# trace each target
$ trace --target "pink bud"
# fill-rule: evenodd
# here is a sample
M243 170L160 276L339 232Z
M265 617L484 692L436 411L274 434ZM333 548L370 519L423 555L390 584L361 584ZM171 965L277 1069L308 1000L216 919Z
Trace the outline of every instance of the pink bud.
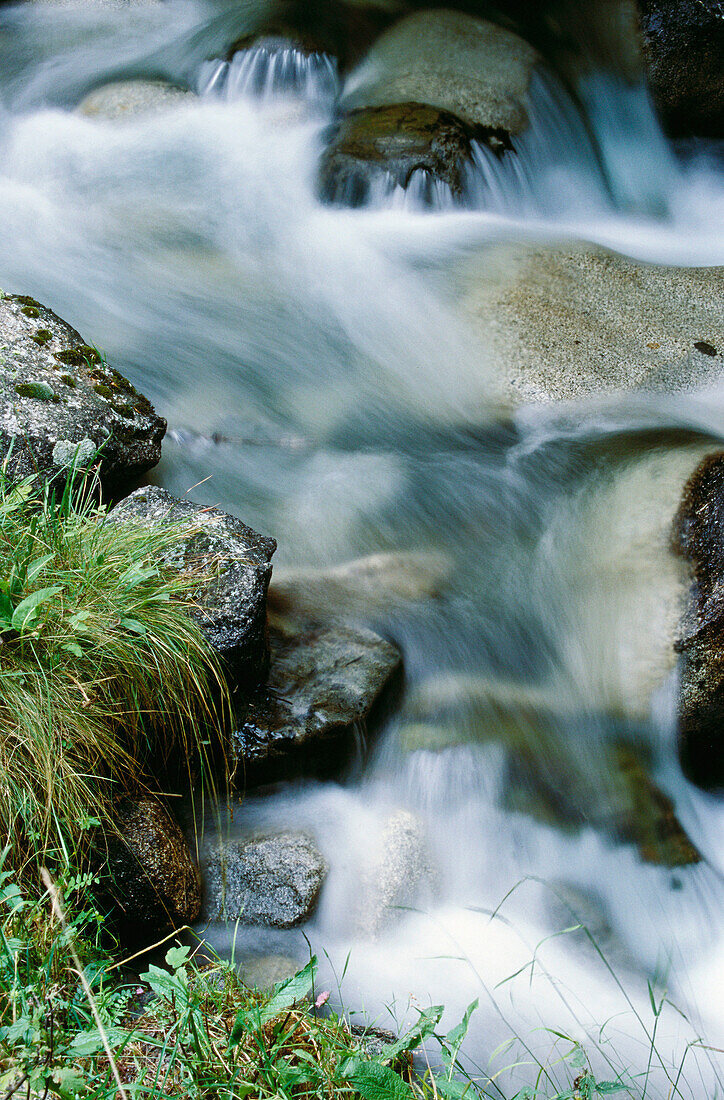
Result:
M315 1002L315 1007L318 1008L322 1007L328 1000L330 996L330 991L325 991L320 993Z

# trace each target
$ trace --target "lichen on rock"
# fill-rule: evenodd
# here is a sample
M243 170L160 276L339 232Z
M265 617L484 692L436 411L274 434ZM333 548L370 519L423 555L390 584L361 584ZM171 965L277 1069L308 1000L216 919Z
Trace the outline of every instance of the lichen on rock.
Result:
M130 487L136 479L158 462L166 422L157 416L149 402L70 326L49 309L27 296L5 296L0 302L0 458L9 455L8 468L11 477L21 477L33 473L52 477L69 464L57 458L68 454L68 447L82 446L87 456L90 443L99 455L101 478L114 490ZM97 391L99 383L108 389L104 397Z

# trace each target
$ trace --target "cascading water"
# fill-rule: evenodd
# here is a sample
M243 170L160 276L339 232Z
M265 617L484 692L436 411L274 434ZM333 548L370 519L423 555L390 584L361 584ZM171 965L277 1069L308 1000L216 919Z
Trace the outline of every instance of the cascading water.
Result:
M334 108L336 76L329 60L266 46L222 63L223 45L248 31L235 5L199 0L168 7L17 4L0 12L0 274L5 288L38 296L88 335L168 418L170 432L157 478L173 492L220 505L279 540L278 565L325 566L379 550L427 549L449 556L452 576L445 594L416 606L376 606L365 620L402 647L407 680L404 703L381 732L370 761L346 783L299 783L244 801L232 828L299 827L315 836L330 868L318 913L305 929L331 986L344 969L343 1001L386 1023L390 1004L400 1025L429 1001L445 1003L450 1024L478 997L465 1056L507 1096L534 1079L542 1060L551 1094L566 1084L551 1028L584 1042L603 1077L643 1068L629 1096L712 1098L723 1095L717 986L722 974L722 802L688 784L676 759L671 677L652 693L634 677L638 651L675 581L656 556L656 524L709 439L721 437L724 392L625 399L559 412L553 406L502 412L494 357L453 308L451 290L461 261L496 241L583 238L653 262L705 265L723 261L711 219L724 205L720 168L704 154L674 161L640 90L592 81L585 97L590 126L553 85L539 79L531 93L531 127L513 161L477 149L461 205L419 172L405 191L383 185L368 209L323 207L316 197L316 165ZM624 834L614 757L634 747L705 859L673 870L641 857L643 841ZM88 89L105 80L159 74L202 90L172 111L114 123L82 117L71 109ZM304 954L298 933L218 926L206 930L216 947ZM415 851L415 873L400 889L385 862L391 843ZM656 1000L669 997L656 1025L656 1054L646 1073L653 1024L647 981ZM579 929L589 925L606 960ZM625 116L638 117L635 140Z

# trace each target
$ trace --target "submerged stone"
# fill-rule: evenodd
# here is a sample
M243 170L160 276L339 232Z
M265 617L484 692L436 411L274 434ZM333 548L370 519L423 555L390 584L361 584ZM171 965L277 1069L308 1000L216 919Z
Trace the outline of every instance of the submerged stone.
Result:
M88 117L113 121L121 121L141 115L153 115L176 108L190 97L193 98L193 93L163 81L135 80L127 80L106 84L90 92L77 107L77 112Z
M360 892L356 915L357 927L364 936L376 937L396 919L402 918L406 910L420 903L424 896L430 896L434 877L422 822L408 810L398 810L387 818L377 844L372 846L368 860L360 869Z
M269 991L276 985L293 977L301 968L300 964L292 957L281 955L253 955L242 958L239 963L238 972L241 981L249 988L265 992Z
M677 819L672 801L653 780L645 750L625 740L627 723L614 724L609 716L587 712L555 688L463 676L447 676L431 679L412 692L401 717L400 741L407 750L442 751L452 746L472 742L495 742L504 750L506 762L504 801L510 809L528 814L548 823L574 831L590 825L616 841L636 844L643 861L673 867L696 863L702 858ZM440 730L447 731L447 742L440 737Z
M204 869L205 911L207 919L239 921L244 924L263 925L286 928L300 924L313 913L327 872L326 863L311 839L301 833L281 833L222 845L213 852Z
M183 573L199 573L204 577L195 594L197 607L192 614L211 645L223 660L235 683L245 688L254 687L265 674L268 662L268 648L266 622L266 597L272 570L270 562L276 547L275 540L258 534L237 518L219 510L176 498L163 489L152 486L137 490L115 507L110 516L112 522L132 522L152 527L164 524L175 524L188 529L188 535L163 555L164 565Z
M82 466L99 450L100 473L106 485L116 491L125 489L159 461L166 422L156 414L149 402L70 326L49 309L29 297L7 295L0 298L0 460L9 454L8 470L11 477L22 477L35 472L47 477L62 473L79 447L78 464Z
M352 617L361 618L386 614L392 610L438 598L452 577L455 566L449 556L439 551L401 551L373 554L331 567L319 569L276 569L269 594L269 607L281 613L291 610L308 614L323 614L335 619Z

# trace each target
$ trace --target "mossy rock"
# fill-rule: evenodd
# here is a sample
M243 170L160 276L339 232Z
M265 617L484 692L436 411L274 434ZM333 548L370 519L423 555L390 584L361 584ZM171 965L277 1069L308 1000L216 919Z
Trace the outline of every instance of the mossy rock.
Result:
M57 464L53 456L84 441L90 441L98 454L101 476L108 488L117 491L132 487L138 477L158 462L165 422L156 415L151 405L127 380L104 362L99 352L53 312L29 296L4 295L0 302L0 345L5 349L0 365L0 462L10 453L9 470L11 477L22 477L34 472L50 477L64 477L65 466Z

